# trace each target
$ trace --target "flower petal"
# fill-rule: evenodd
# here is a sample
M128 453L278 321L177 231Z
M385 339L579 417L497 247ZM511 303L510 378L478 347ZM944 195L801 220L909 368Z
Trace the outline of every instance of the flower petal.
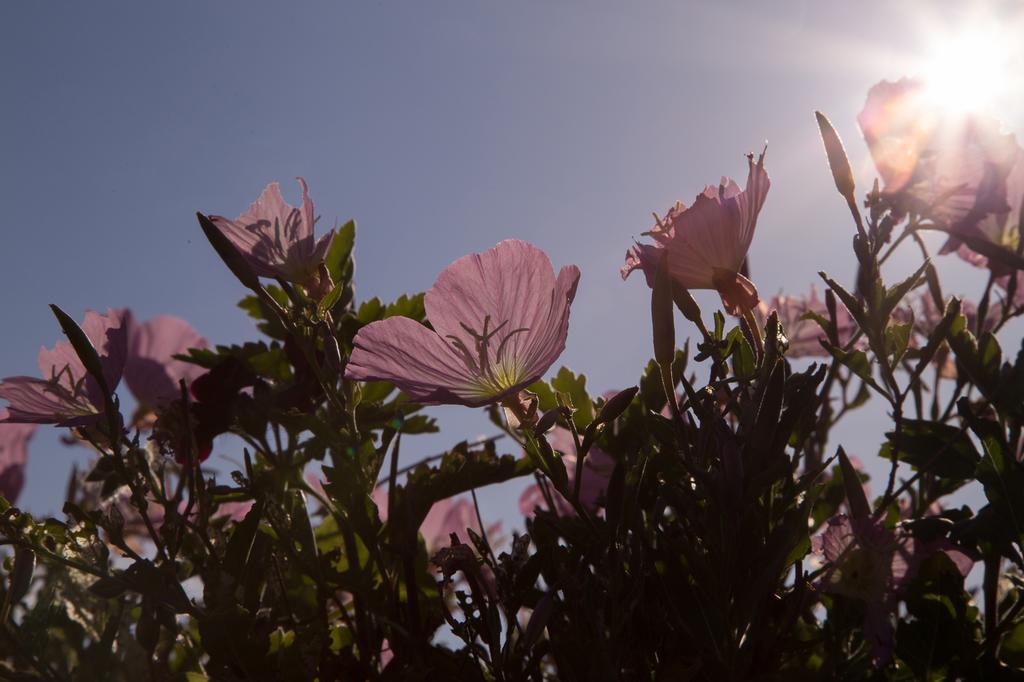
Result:
M663 247L637 243L627 251L624 266L619 270L623 281L635 270L640 269L644 273L648 286L653 288L655 276L660 258L660 252Z
M129 356L125 366L125 380L129 388L139 401L149 406L154 406L174 400L180 393L178 382L183 378L189 383L205 371L197 365L174 359L174 355L185 353L191 348L207 348L208 342L189 323L178 317L162 315L141 324L133 323L130 327Z
M489 342L487 353L490 364L501 366L517 387L525 386L539 378L563 350L567 333L569 306L574 297L580 271L574 266L563 268L556 280L551 262L545 253L533 245L517 240L505 240L486 252L462 257L443 271L424 299L429 322L442 338L456 340L470 350L475 349L477 340L469 330L480 336L486 326L488 333L499 330Z
M295 208L283 200L278 183L270 183L248 210L234 220L211 214L210 219L233 244L246 259L257 275L265 277L280 277L305 285L316 268L330 242L330 236L319 243L314 242L315 213L305 180L299 176L298 180L302 193L301 208Z
M0 384L0 398L9 401L7 415L2 421L6 423L35 424L56 424L66 426L78 426L97 421L101 415L97 413L89 413L83 397L82 404L69 403L57 392L52 383L32 377L22 376L6 377Z
M476 406L488 402L481 394L474 377L462 361L438 335L416 321L403 317L392 317L387 319L373 322L359 330L354 340L354 348L345 372L346 378L359 381L382 380L395 384L415 401L426 404L452 403Z
M549 302L539 299L537 301L539 308L535 323L537 332L514 340L518 345L513 347L513 355L521 360L523 376L520 386L524 387L540 379L565 349L569 325L570 307L576 293L581 272L576 265L562 267L559 273Z

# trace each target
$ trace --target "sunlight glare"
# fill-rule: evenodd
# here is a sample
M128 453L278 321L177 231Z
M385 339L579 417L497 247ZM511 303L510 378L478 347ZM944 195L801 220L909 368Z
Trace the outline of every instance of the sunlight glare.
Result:
M928 97L950 113L961 114L989 110L1001 96L1010 79L1011 43L1005 32L992 27L970 29L935 39L931 56L923 65L921 76L926 83Z

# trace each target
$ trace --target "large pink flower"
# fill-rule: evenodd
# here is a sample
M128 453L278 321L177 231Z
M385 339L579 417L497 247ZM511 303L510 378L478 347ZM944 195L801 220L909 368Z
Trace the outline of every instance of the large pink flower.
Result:
M333 229L317 241L314 236L314 209L305 180L299 177L303 198L301 208L293 207L284 201L277 182L269 184L247 211L234 220L212 214L210 220L235 246L258 276L277 277L305 286L317 285L317 269L324 259L334 235Z
M140 324L128 312L129 344L128 356L124 370L124 379L129 388L139 401L149 407L160 406L180 396L179 381L183 379L190 383L205 371L201 366L175 359L175 355L186 353L191 348L208 348L208 342L186 321L170 315L159 316Z
M827 357L828 353L821 345L820 340L828 341L827 336L815 320L802 318L806 313L814 313L828 320L829 315L825 302L819 298L816 288L812 286L809 296L801 298L779 294L767 302L761 302L757 309L757 315L762 325L773 309L777 312L779 321L788 340L789 345L786 355L792 358L811 356ZM857 330L856 324L849 312L840 302L836 304L837 337L840 344L845 345Z
M815 587L821 591L840 595L864 602L865 613L863 632L871 647L872 659L876 665L884 665L892 656L894 632L891 617L905 588L915 576L922 562L936 552L944 552L965 578L973 566L973 560L949 541L942 539L922 544L902 530L892 531L873 518L852 519L843 513L829 519L825 531L813 539L814 550L825 557L826 567Z
M7 419L1 420L12 423L52 423L63 426L83 426L99 421L104 409L104 397L98 384L88 373L69 342L61 341L52 350L40 349L38 360L43 379L24 376L9 377L0 382L0 397L9 402ZM107 387L113 392L121 378L127 355L127 326L122 312L110 310L104 316L88 310L81 327L97 351Z
M954 232L974 232L983 221L1001 216L1005 219L1010 207L1007 201L1007 179L1022 153L1014 135L1002 133L998 121L978 115L950 115L929 98L927 84L918 79L904 78L897 82L882 81L870 89L858 122L888 194L900 208L929 216ZM959 240L951 239L943 251L951 251L959 247Z
M11 504L15 503L24 485L24 470L27 460L27 444L37 427L33 424L0 423L0 494ZM0 422L4 421L7 416L6 411L0 411Z
M651 287L663 252L668 252L668 271L675 282L688 289L713 289L718 291L728 312L735 315L752 310L758 301L757 289L740 271L752 241L758 216L770 186L770 180L764 168L763 152L755 163L752 155L748 156L749 168L746 188L742 191L734 180L723 177L717 187L708 185L689 208L678 201L649 233L656 244L637 244L628 251L621 273L624 280L633 270L642 269Z
M433 330L409 318L394 317L369 324L357 333L346 371L348 380L386 380L400 387L411 399L424 404L458 404L477 406L496 402L539 380L564 349L568 329L569 311L581 273L576 266L563 267L556 278L549 258L536 246L517 240L505 240L487 252L461 257L443 271L425 297L426 314Z
M604 501L608 485L615 467L615 460L608 454L596 447L591 447L584 461L580 486L580 504L589 511L596 511ZM568 476L569 488L573 490L575 483L577 458L572 434L568 429L558 426L550 433L550 443L553 449L561 453L563 462ZM536 508L547 508L547 503L543 492L536 483L527 487L522 493L519 499L519 509L524 516L532 516ZM549 486L549 490L556 512L563 517L576 513L570 503L559 493Z

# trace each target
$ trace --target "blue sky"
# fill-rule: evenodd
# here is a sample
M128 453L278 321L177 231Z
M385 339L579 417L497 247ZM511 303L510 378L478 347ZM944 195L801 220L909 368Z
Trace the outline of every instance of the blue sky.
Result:
M246 340L256 331L234 304L243 293L198 232L195 210L237 216L270 180L281 180L287 198L297 201L296 175L307 178L324 229L353 217L359 222L357 295L387 297L427 288L449 261L513 236L547 250L556 266L576 262L583 272L563 363L588 374L594 393L631 384L650 355L648 292L639 277L623 284L617 272L631 239L650 227L650 213L691 197L724 174L744 178L746 153L768 143L767 167L773 182L749 259L761 294L804 293L822 268L846 282L852 278L849 218L826 169L813 117L815 108L827 112L844 138L865 189L873 174L854 119L871 84L917 70L928 59L936 31L955 31L968 19L952 3L678 2L429 2L4 3L0 9L0 185L5 211L0 258L0 295L5 321L0 349L0 376L35 373L36 351L59 337L46 303L53 302L80 318L84 309L129 306L142 318L167 312L186 318L216 344ZM43 428L32 444L22 505L41 514L58 509L71 462L86 458L59 445L55 430ZM491 430L482 415L463 409L438 409L447 434L403 443L408 460ZM840 435L849 450L871 461L885 430L878 406L857 415ZM949 291L978 296L979 276L951 257L939 263ZM1020 106L1003 111L1009 127L1022 133ZM497 506L510 504L519 488L488 493ZM890 270L894 278L912 266L911 251ZM1011 16L1005 6L992 11L1005 24Z

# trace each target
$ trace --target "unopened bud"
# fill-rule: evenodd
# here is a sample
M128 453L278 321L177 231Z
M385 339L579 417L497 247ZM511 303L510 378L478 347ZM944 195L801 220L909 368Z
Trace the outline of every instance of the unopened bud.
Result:
M855 201L855 184L852 171L842 140L826 116L816 110L815 114L835 184L839 193L850 201Z

